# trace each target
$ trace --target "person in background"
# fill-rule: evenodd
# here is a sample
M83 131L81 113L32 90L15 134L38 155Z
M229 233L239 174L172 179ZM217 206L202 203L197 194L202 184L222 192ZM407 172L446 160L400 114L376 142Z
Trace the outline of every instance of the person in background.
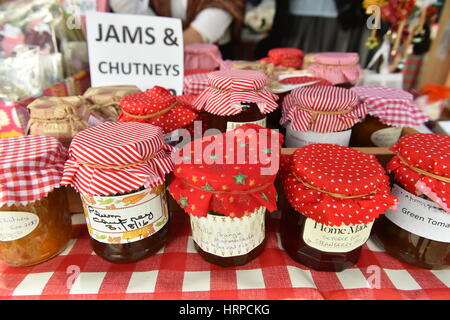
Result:
M110 0L110 6L113 12L120 13L164 16L182 19L184 32L183 35L185 45L196 43L213 43L219 46L225 59L231 59L231 39L238 39L243 25L246 0Z

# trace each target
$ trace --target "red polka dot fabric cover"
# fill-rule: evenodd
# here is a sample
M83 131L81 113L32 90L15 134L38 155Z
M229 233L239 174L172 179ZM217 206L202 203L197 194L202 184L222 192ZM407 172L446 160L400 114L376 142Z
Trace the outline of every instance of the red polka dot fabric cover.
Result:
M269 58L275 65L290 68L301 69L303 63L304 53L302 50L295 48L277 48L269 50L268 55Z
M149 116L172 106L173 104L178 103L176 106L166 113L150 118L137 118L127 115L123 112L120 114L117 120L119 122L145 122L162 128L164 134L169 133L175 130L183 127L189 124L197 118L196 113L186 106L177 102L177 98L171 94L169 90L159 86L152 87L152 89L142 92L131 94L124 97L120 100L121 109L129 114L137 116Z
M407 135L401 138L398 143L390 148L396 154L388 164L387 169L393 172L398 182L409 192L418 195L424 194L447 212L450 213L450 183L418 173L407 166L398 156L399 155L408 165L441 177L450 178L450 137L444 135L419 133Z
M367 111L367 107L364 102L360 102L357 95L350 90L344 88L329 86L308 86L295 89L283 99L281 124L291 121L293 130L298 131L312 131L321 133L336 132L347 130L366 116ZM338 113L344 110L349 110L349 112ZM318 113L314 111L323 112Z
M279 133L253 124L247 124L232 131L219 135L206 137L189 143L179 151L174 170L174 179L169 187L169 191L182 208L189 214L200 217L206 216L210 210L231 217L240 217L249 215L262 206L266 207L270 211L276 210L276 200L277 196L274 183L279 166L280 147L283 139ZM271 170L262 171L263 168Z
M347 147L329 144L312 144L296 150L293 155L282 159L282 180L286 196L289 202L297 212L320 223L332 226L336 226L367 223L371 222L381 214L397 205L397 198L390 195L389 179L381 166L373 155L369 155ZM334 193L347 196L361 196L360 198L344 199L333 196L327 193ZM322 191L316 190L305 185L300 180Z
M226 70L214 72L208 74L208 87L202 92L194 103L194 107L198 110L221 116L226 116L238 114L243 111L241 103L256 103L262 114L270 113L278 107L276 100L278 100L278 96L272 93L266 86L268 82L268 77L262 72L250 70Z

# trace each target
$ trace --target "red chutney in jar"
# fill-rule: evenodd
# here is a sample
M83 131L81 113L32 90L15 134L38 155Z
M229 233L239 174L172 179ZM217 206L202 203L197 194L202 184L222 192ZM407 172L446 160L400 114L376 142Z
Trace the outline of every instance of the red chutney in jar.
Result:
M225 267L243 265L260 255L264 248L265 234L265 212L276 210L276 192L274 183L278 167L281 137L278 133L255 125L245 125L239 128L224 134L206 137L192 142L180 150L174 171L174 178L169 187L170 192L173 197L190 217L193 240L198 253L208 262Z
M168 240L169 218L167 199L165 192L165 175L173 170L172 148L164 143L161 128L146 123L128 122L108 122L82 132L75 137L70 148L70 157L65 166L62 183L66 185L71 184L81 195L88 229L94 251L105 260L116 263L131 263L147 257L157 252Z
M420 268L433 269L444 269L450 267L450 137L436 134L413 134L402 137L391 149L396 154L386 168L393 174L394 180L392 194L399 197L399 204L397 209L387 211L385 216L377 221L374 227L374 239L383 245L387 253L402 261Z
M228 70L222 71L212 72L208 74L208 86L199 96L194 103L194 107L199 111L208 113L209 117L208 124L208 128L217 129L221 132L229 131L247 123L251 123L265 127L267 126L267 114L275 110L279 105L275 102L279 98L267 88L268 80L267 76L263 72L248 70Z
M396 198L390 195L389 180L382 167L372 155L368 155L347 147L328 144L313 144L297 149L293 155L282 159L283 167L281 174L284 189L287 200L283 207L280 233L283 246L287 253L296 261L307 266L320 271L341 271L357 263L360 255L361 248L367 240L374 220L387 209L396 204Z

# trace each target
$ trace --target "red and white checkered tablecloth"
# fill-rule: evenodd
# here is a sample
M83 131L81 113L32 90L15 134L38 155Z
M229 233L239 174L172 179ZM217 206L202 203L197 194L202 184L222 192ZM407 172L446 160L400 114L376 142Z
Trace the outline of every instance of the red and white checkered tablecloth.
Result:
M277 232L279 219L269 218L267 225L267 240L265 250L261 256L245 266L234 268L221 268L205 262L194 250L187 214L176 212L171 224L172 230L170 242L156 255L134 264L120 265L107 262L94 254L91 248L88 234L81 215L75 215L74 220L81 224L75 225L72 239L65 251L55 258L43 264L25 268L15 268L0 264L0 299L171 299L175 300L188 299L194 300L233 299L375 299L450 299L450 270L432 271L420 269L404 264L387 255L370 240L363 248L359 263L354 267L339 273L331 273L314 271L295 262L280 248L280 238Z

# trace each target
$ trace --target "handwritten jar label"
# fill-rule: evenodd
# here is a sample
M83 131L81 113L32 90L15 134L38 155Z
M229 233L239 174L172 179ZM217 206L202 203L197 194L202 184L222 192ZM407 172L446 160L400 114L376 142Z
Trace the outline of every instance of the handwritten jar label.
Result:
M350 129L345 131L337 132L324 133L320 133L309 131L304 132L302 131L296 131L291 129L291 125L289 124L286 129L285 142L286 140L286 147L291 148L296 148L312 144L321 143L338 144L336 145L348 146L352 130Z
M356 249L366 243L369 237L373 222L367 224L363 224L344 226L330 226L319 223L312 219L307 218L305 222L303 234L303 239L306 244L311 247L324 252L343 253L349 252Z
M130 194L117 196L82 196L84 210L88 229L92 238L100 242L107 243L117 243L119 244L139 241L152 235L159 231L168 222L168 212L167 201L164 186L159 186L157 190L147 189Z
M447 213L433 202L416 196L414 194L410 193L395 183L392 190L392 195L397 196L399 201L397 208L397 210L390 210L386 211L385 216L392 222L401 228L416 235L432 240L448 243L450 243L450 214Z
M4 242L17 240L23 238L35 230L39 224L39 218L36 214L28 212L10 211L2 211L0 214L0 241Z
M209 215L205 217L199 217L191 216L191 224L193 240L202 250L215 255L223 257L230 257L243 255L248 253L262 243L265 237L265 217L266 207L261 207L250 215L240 218L233 218L222 216Z
M230 131L235 129L245 124L253 124L258 125L262 127L267 127L267 120L268 119L264 118L263 119L251 122L227 122L227 126L226 131Z
M402 131L402 128L393 127L391 128L386 128L378 130L372 133L371 137L370 138L373 144L378 147L390 147L394 145L399 139L401 135Z

